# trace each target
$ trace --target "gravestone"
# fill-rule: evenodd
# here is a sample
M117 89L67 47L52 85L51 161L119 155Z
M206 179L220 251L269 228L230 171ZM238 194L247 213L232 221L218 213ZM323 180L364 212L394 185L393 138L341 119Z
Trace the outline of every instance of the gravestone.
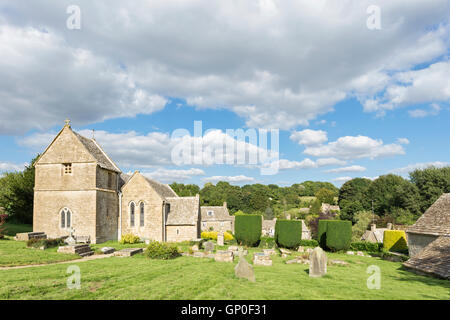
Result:
M252 282L255 282L255 277L253 268L246 260L243 256L244 255L240 254L238 263L235 267L235 275L240 278L244 278L247 279Z
M320 247L316 247L310 255L309 260L310 260L309 275L311 277L321 277L327 273L327 257L325 253Z
M215 261L220 262L233 262L234 260L234 256L232 252L223 250L218 250L215 255Z
M279 249L281 253L281 254L288 255L292 254L291 253L290 251L286 249L281 248Z
M143 253L143 248L127 248L115 252L114 255L114 256L123 257L130 257L136 254Z
M222 246L224 245L224 235L223 233L219 233L217 236L217 245Z
M76 241L74 237L73 238L73 234L75 231L72 227L68 229L69 233L69 237L64 240L65 243L69 245L75 245L76 243Z
M214 243L210 241L209 241L205 243L204 246L204 251L207 252L212 252L214 249Z
M105 254L110 254L115 252L116 251L115 248L111 247L104 247L102 248L101 249L102 253Z
M191 249L194 253L195 252L199 251L199 246L196 244L192 246Z
M254 253L253 262L254 265L268 266L272 266L272 261L269 255L262 252L257 252L259 253Z

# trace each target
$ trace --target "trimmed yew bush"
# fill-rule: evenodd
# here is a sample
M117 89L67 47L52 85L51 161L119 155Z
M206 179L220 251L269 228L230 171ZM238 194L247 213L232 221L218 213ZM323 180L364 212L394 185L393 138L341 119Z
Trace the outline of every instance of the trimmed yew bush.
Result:
M294 220L277 220L275 226L275 240L278 246L288 248L295 248L299 246L301 242L302 230L302 222Z
M334 251L347 250L350 248L352 235L352 225L351 221L335 220L327 222L326 239L326 245L330 250Z
M244 245L251 246L256 246L260 240L261 236L262 226L262 215L249 215L243 214L245 215L239 215L235 216L235 237L238 242Z
M383 243L383 247L384 249L389 251L404 252L408 249L407 245L406 236L405 232L402 230L385 230L384 232Z

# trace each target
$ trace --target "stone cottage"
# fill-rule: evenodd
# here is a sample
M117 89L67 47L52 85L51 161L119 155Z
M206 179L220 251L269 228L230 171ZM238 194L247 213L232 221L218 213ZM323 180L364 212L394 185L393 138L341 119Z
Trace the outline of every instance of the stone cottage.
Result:
M88 139L71 130L70 122L66 121L65 125L35 163L35 178L33 224L33 231L46 233L48 237L55 238L69 235L69 230L74 229L74 236L89 237L92 244L112 240L120 239L123 234L132 233L144 239L163 241L178 241L196 239L200 237L200 225L201 219L199 197L179 197L169 186L150 179L136 171L132 176L123 174L117 166L108 156L94 139Z
M441 196L416 222L413 226L409 227L406 231L407 235L409 252L410 257L413 257L422 251L426 247L440 236L449 237L450 235L450 193L446 193Z
M361 238L362 241L365 241L375 243L383 243L384 237L384 231L388 230L392 230L392 224L388 223L386 228L378 228L377 229L376 224L371 224L371 228L370 230L366 230L362 237Z
M227 203L225 201L222 206L201 206L201 231L220 231L218 232L232 231L234 234L234 218L236 217L230 215L227 207Z

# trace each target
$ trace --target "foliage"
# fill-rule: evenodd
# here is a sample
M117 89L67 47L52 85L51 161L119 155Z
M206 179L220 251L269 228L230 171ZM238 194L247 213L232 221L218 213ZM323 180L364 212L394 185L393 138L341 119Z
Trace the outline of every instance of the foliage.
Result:
M326 247L334 251L346 250L350 248L352 233L352 225L350 221L330 220L326 223Z
M397 224L406 225L410 225L414 224L417 219L417 216L416 216L407 210L400 208L393 208L391 212L392 212L391 215Z
M216 231L208 231L210 232L203 231L205 232L201 232L201 238L204 239L217 240L218 232ZM224 239L225 241L229 241L233 240L233 236L232 234L228 232L224 232Z
M334 220L335 218L335 214L333 213L320 213L319 215L313 216L308 216L306 220L306 222L309 228L311 233L311 237L315 239L318 239L318 229L319 221L324 220Z
M361 211L357 213L356 214L354 218L356 222L352 227L352 241L359 241L371 223L372 219L372 213L369 211Z
M5 173L3 177L0 180L0 207L4 207L5 213L9 216L11 221L14 221L31 225L33 217L34 182L35 176L35 171L34 164L39 155L36 158L32 159L31 164L25 167L24 171L20 172L13 172Z
M122 235L120 242L122 244L133 244L141 242L139 236L137 236L131 233L127 234Z
M339 190L338 203L340 207L341 211L340 215L342 220L351 220L355 223L354 216L357 212L365 210L369 210L371 206L371 199L369 195L368 190L372 182L371 180L364 178L354 178L344 183Z
M307 239L303 239L302 241L301 239L299 246L315 247L319 246L319 245L318 241L313 239L309 240Z
M315 196L319 202L320 203L334 204L335 202L334 198L339 194L334 190L332 190L325 188L320 188L315 194Z
M155 259L159 259L166 260L175 258L179 256L180 254L178 249L176 245L166 243L162 243L157 241L151 241L148 246L146 252L145 252L148 258Z
M200 193L200 189L198 185L192 184L188 184L186 185L174 182L173 183L169 185L177 195L181 197L194 196Z
M262 223L262 215L239 215L235 217L235 237L238 242L248 246L256 246L261 237Z
M321 212L321 202L317 199L312 202L311 207L309 213L312 215L319 215Z
M356 251L376 252L381 252L383 245L382 243L375 243L364 241L357 241L351 243L350 248L351 250Z
M278 246L288 248L294 248L299 246L301 241L302 231L302 222L297 220L277 220L275 226L275 240Z
M4 214L0 214L0 239L3 239L6 233L6 227L4 225L6 222L6 218L7 220L8 215Z
M45 249L53 247L56 247L64 244L64 242L62 239L58 238L59 239L29 239L27 242L27 247L39 248L44 247Z
M261 237L258 247L261 248L274 248L276 247L276 243L274 238L272 237Z
M408 249L405 231L401 230L385 230L384 232L383 243L383 248L388 251L401 252L403 252Z

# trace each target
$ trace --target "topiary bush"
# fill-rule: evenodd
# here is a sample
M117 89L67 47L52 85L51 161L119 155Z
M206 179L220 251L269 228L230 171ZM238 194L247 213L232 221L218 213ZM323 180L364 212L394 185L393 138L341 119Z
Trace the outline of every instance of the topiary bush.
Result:
M333 220L326 223L327 228L326 229L326 247L333 251L347 250L350 248L352 235L352 225L351 221Z
M400 252L405 253L408 249L405 231L401 230L385 230L384 232L383 243L383 248L388 251Z
M327 225L328 221L334 221L332 220L320 220L319 219L318 224L317 241L322 249L326 249L326 237Z
M235 215L235 237L238 242L244 245L251 246L256 246L260 240L261 236L262 226L262 215Z
M175 245L166 243L162 243L157 241L151 241L146 250L146 254L148 258L155 259L161 259L166 260L175 258L179 256L180 254L177 247Z
M120 242L122 244L132 244L139 243L140 241L140 237L130 233L129 234L122 235Z
M302 231L302 222L294 220L277 220L275 226L275 238L274 236L276 242L279 247L291 248L295 248L299 246L301 241Z
M383 243L375 243L364 241L359 241L357 242L352 242L350 246L350 249L354 251L358 251L375 252L381 252L381 251L383 247Z

